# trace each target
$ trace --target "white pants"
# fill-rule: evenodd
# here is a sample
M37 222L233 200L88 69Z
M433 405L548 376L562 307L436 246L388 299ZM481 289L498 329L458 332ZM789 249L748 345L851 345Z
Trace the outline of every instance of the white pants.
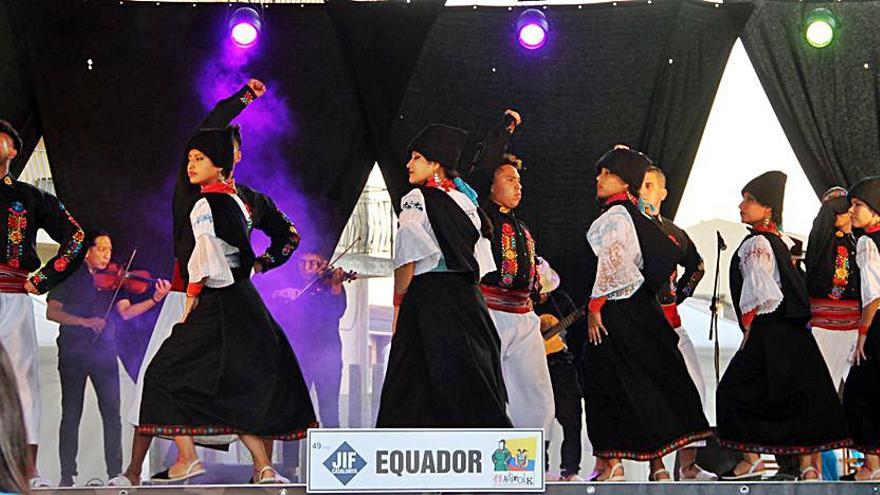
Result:
M706 399L706 389L703 375L695 348L686 331L683 327L674 328L679 338L678 348L683 357L690 376L699 394L700 399L705 415ZM701 440L689 444L684 448L699 447L706 446L706 442Z
M38 361L38 351L33 301L28 294L18 294L0 293L0 341L10 359L15 376L20 400L23 411L27 443L33 445L38 444L40 428L40 418L41 412Z
M841 384L845 379L852 364L852 358L858 338L858 330L829 330L813 326L812 333L829 370L835 389L838 390Z
M555 416L554 396L543 341L540 332L540 320L534 312L520 314L504 312L490 309L489 312L498 332L501 342L501 362L503 377L508 396L508 413L515 428L543 428L546 436L550 433Z

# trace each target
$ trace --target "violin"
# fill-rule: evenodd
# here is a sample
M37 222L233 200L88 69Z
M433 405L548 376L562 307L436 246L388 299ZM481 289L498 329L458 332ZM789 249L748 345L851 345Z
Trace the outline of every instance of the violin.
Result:
M159 280L153 277L148 270L127 270L122 266L116 263L111 262L105 269L97 271L93 276L93 282L96 289L100 291L114 291L122 289L129 293L138 295L143 294L150 290Z
M326 283L330 283L333 279L335 268L330 265L319 274L322 280ZM352 281L357 280L358 276L357 272L350 270L343 273L341 282L348 282Z

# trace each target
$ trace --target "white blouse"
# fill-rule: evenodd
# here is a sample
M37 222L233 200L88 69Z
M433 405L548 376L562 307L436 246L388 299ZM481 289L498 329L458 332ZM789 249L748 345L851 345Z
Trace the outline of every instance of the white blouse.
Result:
M612 300L628 299L645 283L641 270L644 264L637 233L630 214L623 205L614 205L592 223L587 234L587 240L598 260L597 271L591 294L591 298L606 297Z
M737 253L740 259L740 268L743 278L743 284L738 304L743 315L757 308L757 314L768 314L776 310L783 300L780 277L774 253L769 241L762 235L756 235L743 242Z
M876 244L873 239L866 235L862 235L858 240L856 254L856 262L860 271L861 296L863 308L880 297L880 253Z
M393 264L395 269L408 263L415 263L414 275L419 275L435 270L443 261L442 252L427 215L425 199L421 190L417 188L407 193L401 200L401 213L399 217L399 226L396 236ZM479 266L480 278L497 269L492 255L490 241L481 235L475 245L474 255ZM481 226L481 222L476 207L468 197L456 190L450 190L448 194L465 213L479 233Z
M231 269L240 266L239 250L216 236L214 225L214 220L210 205L205 198L201 198L195 204L190 214L190 218L195 240L195 245L187 266L190 281L195 282L203 281L205 286L213 288L222 288L233 284L234 278ZM232 195L243 212L246 219L250 219L250 214L238 195Z

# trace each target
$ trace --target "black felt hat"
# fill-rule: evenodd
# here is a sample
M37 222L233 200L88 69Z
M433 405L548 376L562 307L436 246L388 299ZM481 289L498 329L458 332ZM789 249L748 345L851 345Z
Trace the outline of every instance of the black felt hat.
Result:
M231 171L233 166L233 156L234 152L232 135L233 131L229 128L225 129L200 129L190 140L187 147L187 150L197 149L208 157L216 167L221 168L227 173Z
M467 141L468 135L467 131L459 128L443 124L430 124L421 130L410 143L407 148L408 152L417 151L430 161L439 162L446 170L457 171L458 163Z
M742 193L749 193L761 204L772 209L771 220L777 224L782 224L783 207L787 175L780 171L770 171L762 174L748 182L742 189Z
M862 180L855 185L850 189L849 196L851 198L857 198L864 202L876 213L880 214L880 177L870 177Z
M646 155L640 152L624 146L617 146L607 152L596 162L595 166L597 175L603 167L610 172L618 176L629 185L630 192L637 197L645 175L648 169L653 163Z

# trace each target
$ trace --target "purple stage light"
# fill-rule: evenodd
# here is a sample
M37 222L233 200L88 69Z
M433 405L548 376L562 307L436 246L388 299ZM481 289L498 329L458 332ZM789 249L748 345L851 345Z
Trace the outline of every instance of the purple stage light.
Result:
M535 50L544 46L547 40L547 36L549 31L549 24L543 12L537 9L526 9L519 17L516 24L519 42L525 48L531 50Z
M230 36L236 45L243 48L247 48L254 45L258 39L262 24L260 16L257 11L249 7L242 7L235 10L230 17L229 24Z

